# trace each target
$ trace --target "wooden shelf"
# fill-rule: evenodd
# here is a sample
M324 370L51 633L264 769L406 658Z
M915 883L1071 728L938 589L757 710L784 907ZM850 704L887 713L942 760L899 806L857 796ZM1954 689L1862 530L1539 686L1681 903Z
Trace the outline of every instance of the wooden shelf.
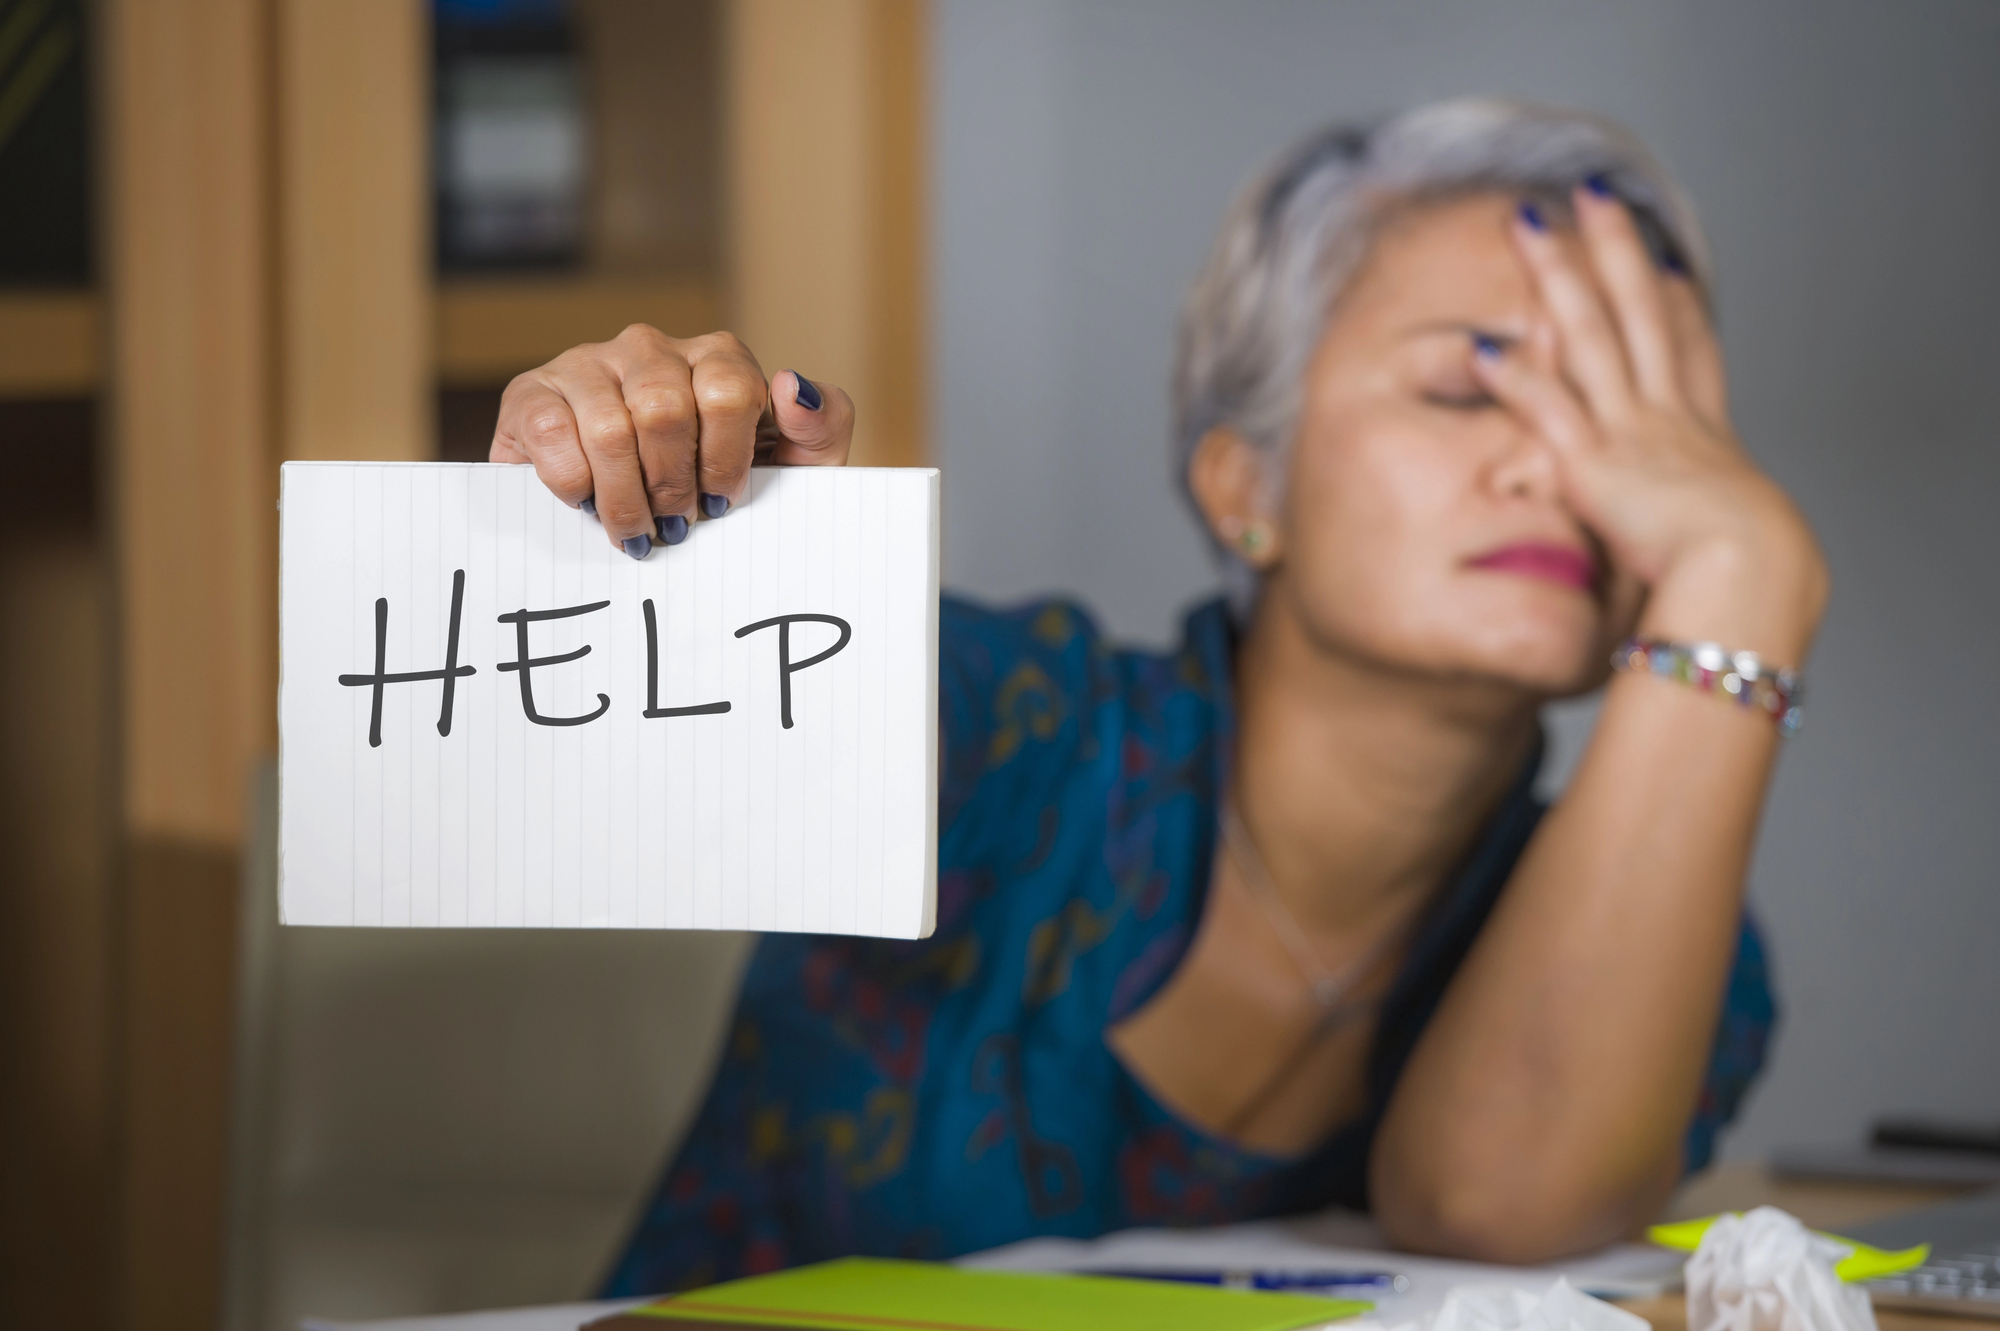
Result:
M608 340L630 323L647 322L679 337L720 328L722 300L716 282L702 278L563 276L555 277L456 279L441 283L437 293L435 353L438 382L449 387L497 385L581 342ZM95 392L103 375L99 302L94 292L0 292L0 399L85 396Z
M94 392L100 380L102 361L99 308L94 292L78 291L0 291L0 398L44 398L84 396Z
M678 337L716 330L721 324L721 300L717 284L712 279L567 275L561 277L453 279L440 284L436 318L437 377L447 387L483 386L502 382L578 343L609 340L630 323L645 322Z

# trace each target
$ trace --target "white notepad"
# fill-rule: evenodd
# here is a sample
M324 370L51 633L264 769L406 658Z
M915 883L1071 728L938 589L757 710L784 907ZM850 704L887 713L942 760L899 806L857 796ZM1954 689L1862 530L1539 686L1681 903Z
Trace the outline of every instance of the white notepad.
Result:
M711 928L924 937L935 916L937 740L938 472L925 469L757 468L737 508L637 562L611 546L595 520L552 497L526 465L288 463L282 468L280 909L284 923L325 925Z

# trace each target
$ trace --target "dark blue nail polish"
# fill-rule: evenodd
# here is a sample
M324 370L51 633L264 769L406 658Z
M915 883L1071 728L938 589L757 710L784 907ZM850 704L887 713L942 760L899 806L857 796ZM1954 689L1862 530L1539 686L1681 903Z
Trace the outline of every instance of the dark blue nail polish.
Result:
M643 534L626 539L622 544L622 548L627 555L636 560L641 560L647 557L652 547L651 538Z
M1661 255L1660 266L1666 273L1676 277L1686 278L1691 274L1684 257L1678 249L1669 245Z
M598 515L594 496L583 498L579 506L583 512L595 519Z
M1503 355L1503 347L1498 340L1484 333L1474 333L1472 336L1476 355L1484 359L1497 360Z
M704 516L710 519L717 519L728 513L731 501L724 495L709 493L702 493L699 498L699 506Z
M793 373L797 383L796 400L800 406L812 411L819 411L823 404L823 396L818 387L794 369Z
M1536 232L1546 232L1547 224L1542 214L1535 204L1524 200L1519 206L1518 214L1523 223Z
M689 529L689 523L685 516L674 514L658 518L656 524L660 541L668 546L677 545L686 539Z
M1586 177L1582 183L1588 192L1601 199L1611 200L1618 198L1608 177L1598 172Z

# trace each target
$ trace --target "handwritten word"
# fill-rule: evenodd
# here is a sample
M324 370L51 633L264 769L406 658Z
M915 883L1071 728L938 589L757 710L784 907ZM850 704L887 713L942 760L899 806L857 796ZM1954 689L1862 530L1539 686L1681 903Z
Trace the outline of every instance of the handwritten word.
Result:
M381 746L381 718L385 685L442 681L441 702L436 728L441 737L450 735L457 679L477 673L475 667L458 663L465 572L455 570L444 663L438 670L389 672L385 669L389 602L379 597L374 606L374 672L367 674L344 673L337 677L340 685L372 689L369 747ZM770 617L735 630L738 638L776 627L781 728L793 728L792 675L825 661L844 649L853 637L850 623L836 616L813 612ZM534 724L558 727L585 725L605 715L612 705L608 694L597 693L598 707L587 713L571 716L547 716L538 711L533 692L533 672L579 660L592 652L590 643L560 655L533 657L530 644L530 624L588 615L610 607L609 600L537 611L523 608L497 616L497 621L515 627L516 658L496 664L498 672L516 672L523 713ZM676 707L660 707L658 696L659 654L655 605L649 597L642 602L647 648L647 704L641 715L648 719L728 713L732 705L726 700ZM791 659L791 625L804 622L828 624L839 631L833 646L800 661Z

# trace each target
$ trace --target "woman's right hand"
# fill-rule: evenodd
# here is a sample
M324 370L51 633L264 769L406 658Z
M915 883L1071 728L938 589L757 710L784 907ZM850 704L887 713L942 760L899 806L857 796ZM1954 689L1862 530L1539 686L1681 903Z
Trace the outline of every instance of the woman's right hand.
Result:
M1636 630L1647 637L1724 642L1787 666L1801 665L1827 599L1828 575L1816 537L1795 503L1743 450L1728 417L1722 357L1700 295L1684 274L1664 270L1650 257L1630 208L1599 181L1573 190L1576 231L1566 236L1551 229L1533 204L1522 203L1511 230L1548 317L1529 334L1525 355L1504 355L1500 342L1482 339L1474 368L1496 397L1550 443L1559 463L1564 499L1586 526L1606 543L1616 568L1637 576L1648 596Z
M848 456L855 415L847 393L784 370L768 383L755 357L737 337L724 331L684 340L668 337L650 326L634 323L610 342L580 345L510 382L503 396L489 459L497 463L533 463L541 482L566 503L595 512L612 542L634 558L645 558L654 542L677 545L698 518L720 518L742 495L752 461L784 465L842 465Z

